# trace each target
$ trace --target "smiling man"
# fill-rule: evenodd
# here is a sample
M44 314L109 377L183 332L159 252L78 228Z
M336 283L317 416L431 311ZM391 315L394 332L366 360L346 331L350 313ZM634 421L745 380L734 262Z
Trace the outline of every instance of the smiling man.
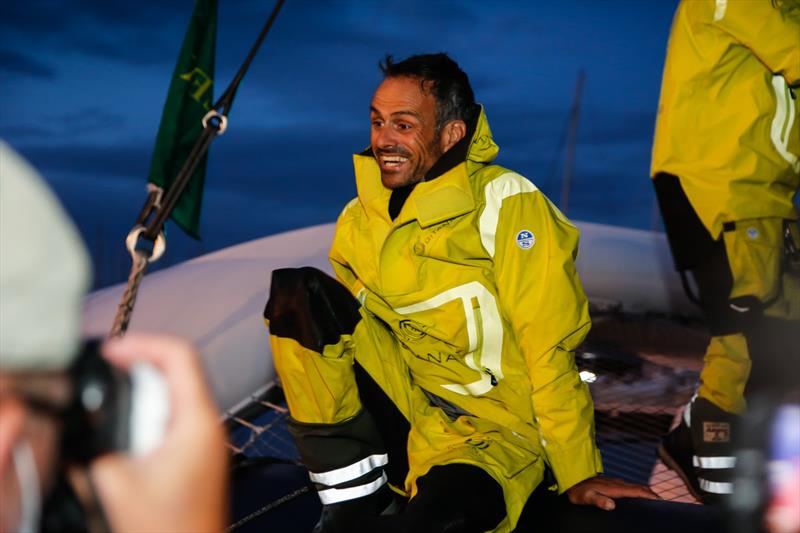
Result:
M385 77L370 102L371 146L354 158L358 196L342 210L330 255L339 282L312 268L275 270L265 315L270 330L273 355L292 416L288 424L324 506L318 531L511 531L537 485L567 493L570 502L613 510L616 496L656 497L648 489L597 475L603 470L594 439L593 405L587 388L578 376L573 353L591 327L586 299L574 267L579 232L528 179L492 163L498 152L481 105L477 105L466 74L446 54L418 55L396 63L388 56L382 68Z
M452 106L437 113L435 98L431 92L433 82L409 76L387 77L376 92L370 107L371 129L371 145L373 154L380 167L382 185L391 190L412 186L423 179L436 161L466 135L466 125L464 120L456 118L459 111Z

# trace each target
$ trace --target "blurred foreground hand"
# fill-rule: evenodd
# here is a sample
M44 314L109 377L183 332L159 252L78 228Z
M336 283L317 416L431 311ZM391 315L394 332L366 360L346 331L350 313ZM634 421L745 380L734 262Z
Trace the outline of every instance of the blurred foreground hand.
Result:
M114 364L126 370L136 362L150 363L162 372L169 389L171 414L162 445L151 453L136 457L120 453L105 455L90 465L90 476L111 528L115 531L175 531L208 532L225 530L227 516L228 480L228 458L225 433L219 421L219 415L204 378L197 352L188 342L173 337L130 333L123 338L108 341L103 348L104 355Z

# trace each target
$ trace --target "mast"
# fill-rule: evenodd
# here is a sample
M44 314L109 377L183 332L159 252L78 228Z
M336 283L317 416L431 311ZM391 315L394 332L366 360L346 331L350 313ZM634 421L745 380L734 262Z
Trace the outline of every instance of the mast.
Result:
M570 118L567 139L567 150L563 174L560 207L561 211L566 214L568 208L572 177L572 172L580 110L580 103L583 87L585 80L585 70L580 68L577 79L574 98L570 113Z

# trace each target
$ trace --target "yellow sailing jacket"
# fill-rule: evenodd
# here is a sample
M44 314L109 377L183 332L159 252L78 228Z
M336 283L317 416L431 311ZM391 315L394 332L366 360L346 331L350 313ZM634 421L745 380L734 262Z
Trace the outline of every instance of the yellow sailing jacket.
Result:
M675 14L665 63L652 157L651 176L664 172L678 176L688 198L704 225L715 239L720 236L723 222L764 217L798 218L792 203L800 182L800 122L796 88L800 87L800 21L782 15L768 0L683 0Z
M499 152L482 112L465 160L437 178L417 184L394 222L387 213L391 191L382 187L378 164L371 155L354 155L358 197L346 206L338 221L330 258L338 277L362 301L367 311L387 324L404 347L406 362L414 383L479 418L493 421L512 431L518 446L546 459L555 473L560 492L602 470L594 437L593 404L587 387L579 378L573 352L590 329L587 301L575 268L579 231L525 177L490 163Z

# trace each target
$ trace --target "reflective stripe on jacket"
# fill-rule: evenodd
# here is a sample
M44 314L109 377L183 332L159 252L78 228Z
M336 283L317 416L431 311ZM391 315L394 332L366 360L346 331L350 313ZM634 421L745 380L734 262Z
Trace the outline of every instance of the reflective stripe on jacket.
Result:
M417 184L393 222L387 212L391 192L381 185L379 165L371 155L354 155L358 195L340 214L330 258L338 277L362 301L367 310L385 322L408 351L407 362L413 381L425 390L478 417L501 424L519 437L519 446L547 458L562 491L603 469L594 439L593 405L587 386L580 380L573 353L591 328L587 302L574 263L577 252L578 230L525 177L490 163L499 151L482 112L465 160L437 178Z
M792 202L800 182L800 119L796 88L800 87L800 21L781 14L768 0L694 0L681 2L674 17L664 70L652 158L651 177L663 172L678 176L682 186L703 224L715 239L719 237L724 222L763 217L798 218Z

